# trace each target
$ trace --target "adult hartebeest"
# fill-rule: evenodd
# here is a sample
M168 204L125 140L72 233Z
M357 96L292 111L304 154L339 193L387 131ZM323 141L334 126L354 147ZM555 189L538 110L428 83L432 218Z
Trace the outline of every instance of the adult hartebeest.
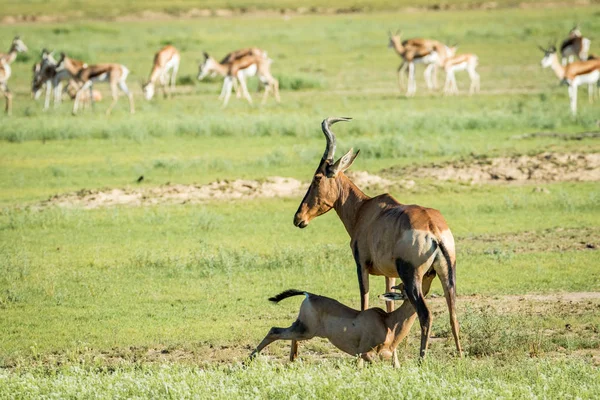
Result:
M551 67L560 80L568 85L568 92L570 100L570 106L572 114L576 116L577 110L577 91L579 85L588 84L588 89L589 101L592 102L597 86L600 82L600 59L595 58L585 61L575 61L564 66L559 62L557 52L555 46L551 45L546 49L540 46L538 47L544 52L544 56L541 62L543 68Z
M387 193L371 198L362 192L344 173L351 165L358 154L351 150L334 163L336 139L330 125L340 121L349 121L351 118L327 118L322 123L322 129L327 141L326 149L312 180L311 184L294 217L294 225L304 229L312 219L334 208L351 238L350 245L356 262L361 300L361 310L368 309L369 275L382 275L386 277L386 292L390 291L395 277L400 277L409 300L416 310L421 326L421 340L420 355L424 357L427 350L432 317L424 298L422 287L423 276L433 269L440 278L449 310L451 326L458 354L462 355L455 305L455 249L453 236L440 211L415 205L402 205ZM394 308L388 304L388 311Z
M12 73L10 65L15 61L18 53L28 51L27 47L19 36L16 36L12 42L8 53L0 53L0 92L3 93L6 100L5 111L6 115L10 115L12 111L12 93L8 87L8 81Z
M276 303L286 298L299 295L305 295L296 321L288 328L272 327L266 336L251 354L250 359L254 358L261 350L276 340L291 340L290 361L294 361L298 354L298 341L308 340L314 337L321 337L326 338L339 349L353 356L360 356L362 360L373 361L378 357L386 360L392 358L393 367L399 367L396 349L398 345L405 337L413 323L416 315L413 307L407 300L397 310L388 313L379 308L375 308L359 311L346 306L333 299L297 290L287 290L269 299ZM423 293L427 294L436 272L432 270L423 278ZM382 296L387 299L407 299L403 293L387 293Z

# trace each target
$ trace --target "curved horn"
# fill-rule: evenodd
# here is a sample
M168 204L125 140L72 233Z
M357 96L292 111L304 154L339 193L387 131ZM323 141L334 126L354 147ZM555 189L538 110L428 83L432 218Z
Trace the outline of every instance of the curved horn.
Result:
M546 49L542 46L538 44L538 48L543 52L545 53L546 51Z
M326 138L327 143L325 151L323 155L323 160L333 160L336 148L336 141L334 133L331 130L331 125L341 121L349 121L352 119L348 117L328 117L321 122L322 130Z

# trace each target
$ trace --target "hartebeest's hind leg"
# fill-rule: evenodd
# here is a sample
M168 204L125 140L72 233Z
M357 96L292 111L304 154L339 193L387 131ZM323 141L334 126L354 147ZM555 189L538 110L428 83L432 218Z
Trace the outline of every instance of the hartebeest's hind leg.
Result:
M459 335L459 325L456 310L456 299L455 276L455 265L451 264L451 259L444 244L440 242L439 246L441 254L439 254L434 263L434 268L440 279L449 311L450 321L452 331L457 351L459 357L462 357L462 350Z
M297 341L302 340L307 340L313 337L310 333L306 331L304 324L297 319L290 327L286 328L272 327L267 335L250 355L250 359L253 359L257 355L267 346L273 342L279 340L292 340L292 351L289 358L292 359L292 352L297 356ZM294 344L296 348L294 352Z
M409 263L398 257L396 264L397 271L403 283L406 294L410 302L416 310L419 320L421 328L421 338L420 355L423 359L426 354L429 342L429 338L432 322L431 313L425 302L422 288L423 278L421 275L422 268L416 268ZM425 271L429 269L428 267Z

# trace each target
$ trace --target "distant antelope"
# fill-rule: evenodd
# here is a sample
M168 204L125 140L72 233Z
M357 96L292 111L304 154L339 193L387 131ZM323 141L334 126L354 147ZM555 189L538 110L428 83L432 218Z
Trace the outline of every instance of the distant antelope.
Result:
M327 118L321 124L327 143L325 151L306 194L294 217L294 225L304 229L312 219L334 208L351 238L350 245L356 262L361 301L361 310L368 309L369 291L369 275L382 275L386 277L386 292L390 291L396 277L400 277L409 300L416 310L421 326L421 340L420 355L424 358L428 346L432 317L424 299L422 287L423 277L432 267L440 278L449 310L451 326L458 354L462 355L459 337L459 327L455 307L455 248L453 236L440 211L415 205L402 205L387 193L371 198L362 192L344 173L352 164L357 155L352 149L338 160L334 162L336 139L330 128L335 122L351 120L348 118ZM388 312L393 309L393 304L387 303Z
M260 82L265 86L265 92L262 101L263 105L266 101L269 93L273 92L276 101L280 103L279 90L279 83L272 75L270 71L272 60L267 56L266 52L256 48L250 48L228 54L221 63L218 62L204 51L204 62L200 65L198 79L202 80L205 76L215 73L225 77L220 98L223 97L223 107L227 106L232 90L237 81L240 85L242 94L251 105L252 99L247 89L246 78L258 75Z
M475 68L478 66L478 57L474 54L462 54L460 55L456 55L447 59L443 65L446 73L446 80L444 88L444 93L449 94L458 94L458 89L454 72L466 70L469 76L471 82L470 85L469 93L472 94L479 91L480 87L480 77Z
M16 36L12 42L8 53L0 53L0 90L4 95L6 103L5 106L5 113L9 116L12 112L12 94L7 84L12 72L10 65L15 61L18 53L28 51L27 47L23 42L19 36Z
M394 367L400 367L396 350L399 344L406 336L415 319L415 311L410 302L406 301L395 311L388 313L379 308L373 308L363 311L359 311L346 306L333 299L298 290L287 290L269 299L276 303L289 297L301 295L305 296L296 321L288 328L272 327L266 336L251 354L250 359L254 358L268 345L277 340L291 340L290 361L294 361L298 355L298 342L317 337L327 338L337 348L353 356L360 356L362 360L371 362L379 358L386 360L391 359ZM436 273L432 270L423 277L423 291L424 295L428 293L432 281ZM382 297L392 300L406 299L402 293L387 293Z
M160 83L165 98L171 95L175 88L176 80L176 76L179 68L180 60L180 53L173 45L167 45L155 54L153 65L148 81L143 86L144 95L147 100L151 100L154 95L156 81ZM167 92L167 90L170 84L170 88Z
M47 49L42 49L41 62L35 63L33 71L34 71L32 83L32 94L36 100L40 97L42 87L46 84L46 96L44 104L44 111L50 108L51 92L54 92L53 98L55 109L62 101L63 81L69 81L69 86L76 85L72 79L70 73L66 70L57 71L58 63ZM80 67L85 64L81 61L71 59L72 63Z
M544 52L544 56L541 62L543 68L551 67L560 80L568 85L568 90L570 101L571 114L576 115L577 111L577 92L579 85L588 84L588 93L589 101L592 102L596 88L600 80L600 59L593 59L585 61L576 61L563 66L559 61L555 46L551 46L546 49L540 46L538 47Z
M401 40L402 33L398 31L395 35L388 31L389 40L388 47L393 48L403 60L397 71L398 77L398 81L401 91L403 88L403 78L404 70L408 67L408 83L406 95L411 96L416 93L416 82L414 74L415 68L415 64L421 63L426 65L424 75L426 84L429 89L437 89L437 67L443 65L446 59L454 55L452 48L445 45L439 41L428 39L415 39Z
M591 45L591 40L582 36L581 32L578 26L574 26L569 33L568 37L562 43L560 47L560 51L562 58L562 65L573 62L575 57L576 57L580 60L584 61L588 59L588 55Z
M126 81L129 71L124 65L118 64L107 64L89 65L85 64L81 65L77 64L70 58L61 52L61 59L56 71L67 70L73 79L82 84L76 95L72 112L76 115L82 96L82 91L90 90L90 98L93 98L92 86L94 82L109 82L113 100L105 113L109 115L116 104L118 100L118 87L126 94L129 100L130 109L130 113L135 113L134 107L133 96L126 85Z

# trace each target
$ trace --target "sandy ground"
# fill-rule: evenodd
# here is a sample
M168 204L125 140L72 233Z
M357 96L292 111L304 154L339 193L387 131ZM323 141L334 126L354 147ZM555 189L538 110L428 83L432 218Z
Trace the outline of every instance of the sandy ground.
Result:
M381 176L362 171L352 171L347 174L357 186L366 191L384 191L393 186L411 189L416 185L415 180L398 178L407 176L417 179L434 179L444 181L465 181L473 183L518 182L596 181L600 180L600 154L560 154L544 153L536 156L521 156L509 158L490 158L452 162L444 164L413 168L401 168L393 167L383 171ZM301 197L309 185L293 178L275 176L260 181L254 180L223 180L204 185L167 184L155 187L133 187L91 190L85 189L75 192L55 195L33 206L33 208L42 209L52 206L90 209L115 206L144 206L160 204L192 204L215 200L231 200L280 197ZM533 189L542 192L547 192L546 188Z
M392 176L396 175L409 176L413 178L432 178L444 181L465 181L473 183L499 182L504 181L539 182L576 181L600 181L600 154L571 154L543 153L535 156L526 156L491 158L487 158L476 160L451 162L444 164L435 164L428 167L406 168L402 169L391 168L383 172L385 176Z

